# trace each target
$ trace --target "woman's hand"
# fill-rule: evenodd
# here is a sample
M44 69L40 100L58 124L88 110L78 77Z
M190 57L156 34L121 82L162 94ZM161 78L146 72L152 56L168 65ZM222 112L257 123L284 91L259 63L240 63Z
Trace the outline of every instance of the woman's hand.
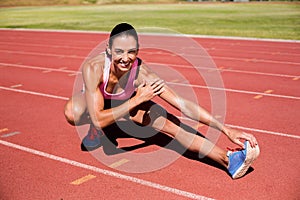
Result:
M242 147L243 148L245 148L244 145L241 140L245 140L249 141L250 145L254 148L257 144L257 141L255 137L251 134L246 133L242 131L237 130L227 127L223 129L225 133L232 142Z
M164 92L164 86L165 84L163 80L159 79L158 79L151 83L148 83L144 81L143 82L137 89L136 97L140 104L141 103L142 103L150 100L156 96L162 94L160 93Z

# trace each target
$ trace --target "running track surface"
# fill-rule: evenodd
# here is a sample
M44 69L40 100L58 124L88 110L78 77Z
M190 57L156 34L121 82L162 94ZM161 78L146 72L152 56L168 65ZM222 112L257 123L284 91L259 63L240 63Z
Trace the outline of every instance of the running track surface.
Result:
M165 149L158 141L143 145L140 139L126 138L118 138L119 147L133 147L128 153L110 156L102 147L92 153L81 151L80 142L85 133L78 133L76 129L66 123L63 114L64 103L72 95L74 83L83 60L96 46L107 38L107 34L101 33L30 31L15 30L0 30L0 146L1 162L0 199L6 200L23 199L178 199L300 199L300 152L299 148L300 142L300 83L300 43L250 40L199 38L192 38L205 49L212 58L217 68L209 66L199 66L198 70L175 53L161 49L149 48L141 49L139 56L147 62L151 68L161 74L170 86L176 86L179 91L185 91L188 86L196 93L197 98L206 109L211 110L210 87L196 72L208 77L213 73L221 74L225 90L212 89L212 91L226 91L226 116L221 113L213 114L221 120L225 119L226 124L254 134L258 139L262 154L254 163L251 171L242 179L232 180L225 171L204 160L179 155L174 148ZM144 161L135 160L128 154L141 155L164 149L167 155L177 156L176 160L160 170L144 173L131 173L130 169L135 166L150 166L164 162L165 157ZM149 41L161 40L168 44L168 48L175 49L181 48L173 37L146 36ZM223 148L236 146L229 142L225 136L220 135L216 143ZM163 70L164 66L185 77L189 84L174 75ZM207 129L197 123L195 127L205 135ZM97 156L101 155L107 159L106 163L100 162ZM187 54L182 56L193 55L193 49L186 48ZM166 109L173 110L167 104Z

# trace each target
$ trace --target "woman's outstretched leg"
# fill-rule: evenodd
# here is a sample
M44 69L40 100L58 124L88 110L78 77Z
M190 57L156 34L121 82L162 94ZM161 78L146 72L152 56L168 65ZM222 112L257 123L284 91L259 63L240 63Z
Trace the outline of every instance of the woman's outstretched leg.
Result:
M148 104L143 104L143 108L130 114L134 113L134 116L131 115L131 120L146 126L150 126L173 137L187 149L193 152L204 155L213 160L217 162L226 168L228 165L228 158L226 155L226 151L220 148L205 138L188 131L181 127L178 119L174 117L170 118L167 116L171 116L163 108L152 102L146 103Z
M159 131L167 133L173 137L186 148L191 151L201 154L215 161L223 166L228 169L229 173L233 179L239 178L245 175L252 162L257 158L259 154L259 149L257 145L254 149L247 140L245 143L245 148L246 149L231 153L224 150L220 148L207 139L188 131L181 127L178 118L168 118L164 109L156 104L151 104L148 110L144 108L144 109L134 113L134 116L130 116L132 120L144 125L151 126Z

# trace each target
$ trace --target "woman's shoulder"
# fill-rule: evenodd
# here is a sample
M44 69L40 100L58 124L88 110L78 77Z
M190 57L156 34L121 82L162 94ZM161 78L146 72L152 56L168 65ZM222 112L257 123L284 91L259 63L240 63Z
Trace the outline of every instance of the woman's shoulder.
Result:
M138 75L138 79L141 80L145 80L149 82L151 82L159 77L157 75L146 63L142 62L141 62Z
M88 57L83 64L82 70L83 72L90 71L90 70L93 71L101 71L102 73L105 62L105 55L106 57L105 53L101 53L101 54L92 57Z
M84 63L82 67L82 74L84 82L86 86L96 87L102 82L103 78L103 70L105 62L105 54L99 54L99 55L92 57L87 58Z
M146 75L150 73L151 71L147 64L141 60L140 61L139 65L140 69L139 70L141 74Z

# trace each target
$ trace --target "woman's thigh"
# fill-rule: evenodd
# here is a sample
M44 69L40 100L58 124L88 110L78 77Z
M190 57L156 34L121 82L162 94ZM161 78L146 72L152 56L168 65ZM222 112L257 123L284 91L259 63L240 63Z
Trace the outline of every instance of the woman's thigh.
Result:
M129 113L129 119L144 126L149 126L157 129L161 129L167 119L168 114L166 110L164 108L152 101L148 101L148 102L143 103L131 111Z

